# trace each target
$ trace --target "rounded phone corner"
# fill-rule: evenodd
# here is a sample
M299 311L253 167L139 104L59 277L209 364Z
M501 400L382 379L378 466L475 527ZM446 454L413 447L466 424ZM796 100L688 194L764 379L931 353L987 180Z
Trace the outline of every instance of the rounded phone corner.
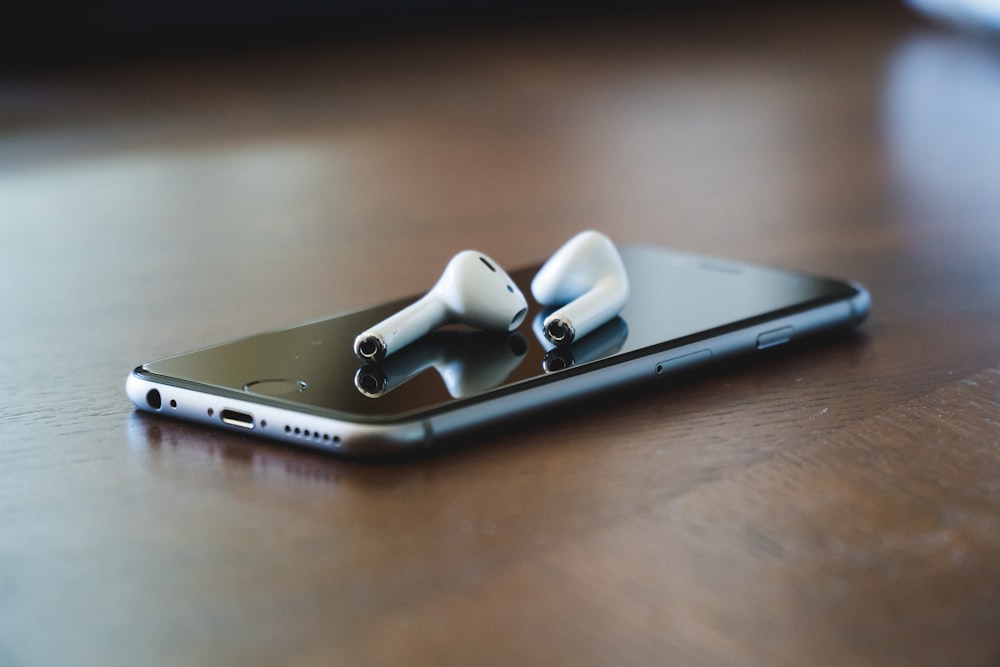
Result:
M849 303L852 314L852 319L854 324L860 324L869 316L871 309L871 296L866 287L859 282L855 281L849 281L848 283L852 288L856 290L856 294L850 299Z

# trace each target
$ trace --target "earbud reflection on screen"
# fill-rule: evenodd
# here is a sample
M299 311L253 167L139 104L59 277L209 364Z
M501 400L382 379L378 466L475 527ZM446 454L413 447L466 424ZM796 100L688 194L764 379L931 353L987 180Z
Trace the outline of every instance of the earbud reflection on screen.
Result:
M360 359L376 361L390 355L433 330L446 324L459 323L482 329L502 331L512 331L520 325L527 313L527 304L524 296L506 273L491 259L479 252L468 250L459 253L451 259L437 282L428 293L414 303L358 335L354 342L354 352Z
M443 331L434 332L380 363L366 363L358 369L355 375L355 387L368 398L380 398L431 368L437 371L451 396L459 398L475 394L500 385L523 360L528 348L525 338L519 331L508 334L478 331Z
M599 327L619 314L629 298L629 284L625 267L613 242L607 236L595 231L585 231L576 235L554 253L535 275L531 285L532 294L540 304L548 306L561 306L545 318L543 330L547 339L557 345L568 345Z

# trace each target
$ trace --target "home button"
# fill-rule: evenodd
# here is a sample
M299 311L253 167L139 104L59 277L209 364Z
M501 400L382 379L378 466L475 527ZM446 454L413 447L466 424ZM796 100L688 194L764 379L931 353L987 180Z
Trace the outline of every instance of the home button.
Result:
M278 379L262 379L252 381L245 384L243 388L245 392L268 396L280 396L303 392L308 388L308 384L300 380Z

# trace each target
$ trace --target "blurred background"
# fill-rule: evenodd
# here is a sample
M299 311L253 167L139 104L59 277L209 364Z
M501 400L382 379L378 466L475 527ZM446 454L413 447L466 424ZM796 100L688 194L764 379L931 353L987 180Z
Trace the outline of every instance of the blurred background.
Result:
M22 68L43 63L62 65L97 59L118 59L154 53L214 52L285 45L318 44L403 35L411 36L444 30L494 29L499 26L548 25L554 28L583 21L634 18L658 21L675 19L691 14L719 14L750 12L768 7L784 7L791 10L802 4L775 0L750 6L729 0L700 3L689 0L625 0L620 2L548 0L543 2L479 0L449 0L350 2L314 0L291 0L284 2L213 0L206 2L183 0L167 3L139 3L111 0L83 4L60 0L38 3L15 0L7 6L0 30L0 52L8 63ZM973 30L1000 30L1000 4L993 0L906 0L912 8L928 16Z
M16 0L0 21L0 581L0 664L139 664L271 664L326 664L337 654L347 663L453 664L563 664L656 663L672 651L691 664L951 664L997 664L997 534L996 389L1000 312L1000 54L988 4L888 1L823 3L315 2L32 3ZM457 249L478 247L509 268L542 260L569 237L586 227L603 230L618 242L640 242L857 279L873 292L873 314L858 335L746 366L492 439L452 455L397 467L364 466L134 413L121 388L128 371L142 361L424 290Z
M214 51L309 42L316 44L362 38L410 35L450 29L494 28L547 22L555 26L586 20L627 16L662 16L704 10L702 3L685 0L654 2L647 0L625 0L621 2L550 0L535 3L524 0L448 0L351 2L314 0L289 0L285 2L214 0L207 2L183 0L167 3L137 3L120 0L104 0L86 5L62 0L45 4L15 0L0 28L1 47L11 60L23 63L64 61L98 57L113 58L141 53L201 50ZM717 12L739 7L741 3L730 0L717 0L711 4Z
M908 238L927 237L913 252L958 244L973 255L997 239L991 212L998 209L993 164L1000 153L998 43L981 29L958 29L897 2L817 4L666 3L362 3L215 1L164 5L15 3L12 20L3 21L4 68L0 74L0 218L7 229L9 266L58 245L84 266L89 259L68 251L105 238L120 245L123 263L105 281L126 273L170 288L158 292L160 313L204 298L239 304L237 321L265 304L280 323L402 294L407 284L429 282L454 249L489 241L489 251L509 266L538 260L580 228L601 228L620 241L651 242L865 278L866 235L905 225ZM332 302L280 296L316 279L342 285ZM925 289L902 265L881 267L891 289ZM67 289L47 265L25 266L36 289ZM415 240L441 256L400 260ZM207 335L240 334L247 322L225 320ZM945 3L920 4L935 17L953 17ZM199 270L221 276L210 291L205 288ZM978 15L964 9L958 20L967 27Z

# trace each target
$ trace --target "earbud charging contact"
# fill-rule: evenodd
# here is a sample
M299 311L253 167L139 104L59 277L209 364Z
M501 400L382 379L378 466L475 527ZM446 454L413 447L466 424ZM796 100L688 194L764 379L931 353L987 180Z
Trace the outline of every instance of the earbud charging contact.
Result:
M553 319L550 318L545 325L544 334L547 339L554 344L559 345L563 344L563 341L572 341L575 337L575 330L571 324L557 318Z
M355 352L358 357L363 360L378 361L386 357L387 347L383 339L377 334L370 334L365 337L355 341Z

